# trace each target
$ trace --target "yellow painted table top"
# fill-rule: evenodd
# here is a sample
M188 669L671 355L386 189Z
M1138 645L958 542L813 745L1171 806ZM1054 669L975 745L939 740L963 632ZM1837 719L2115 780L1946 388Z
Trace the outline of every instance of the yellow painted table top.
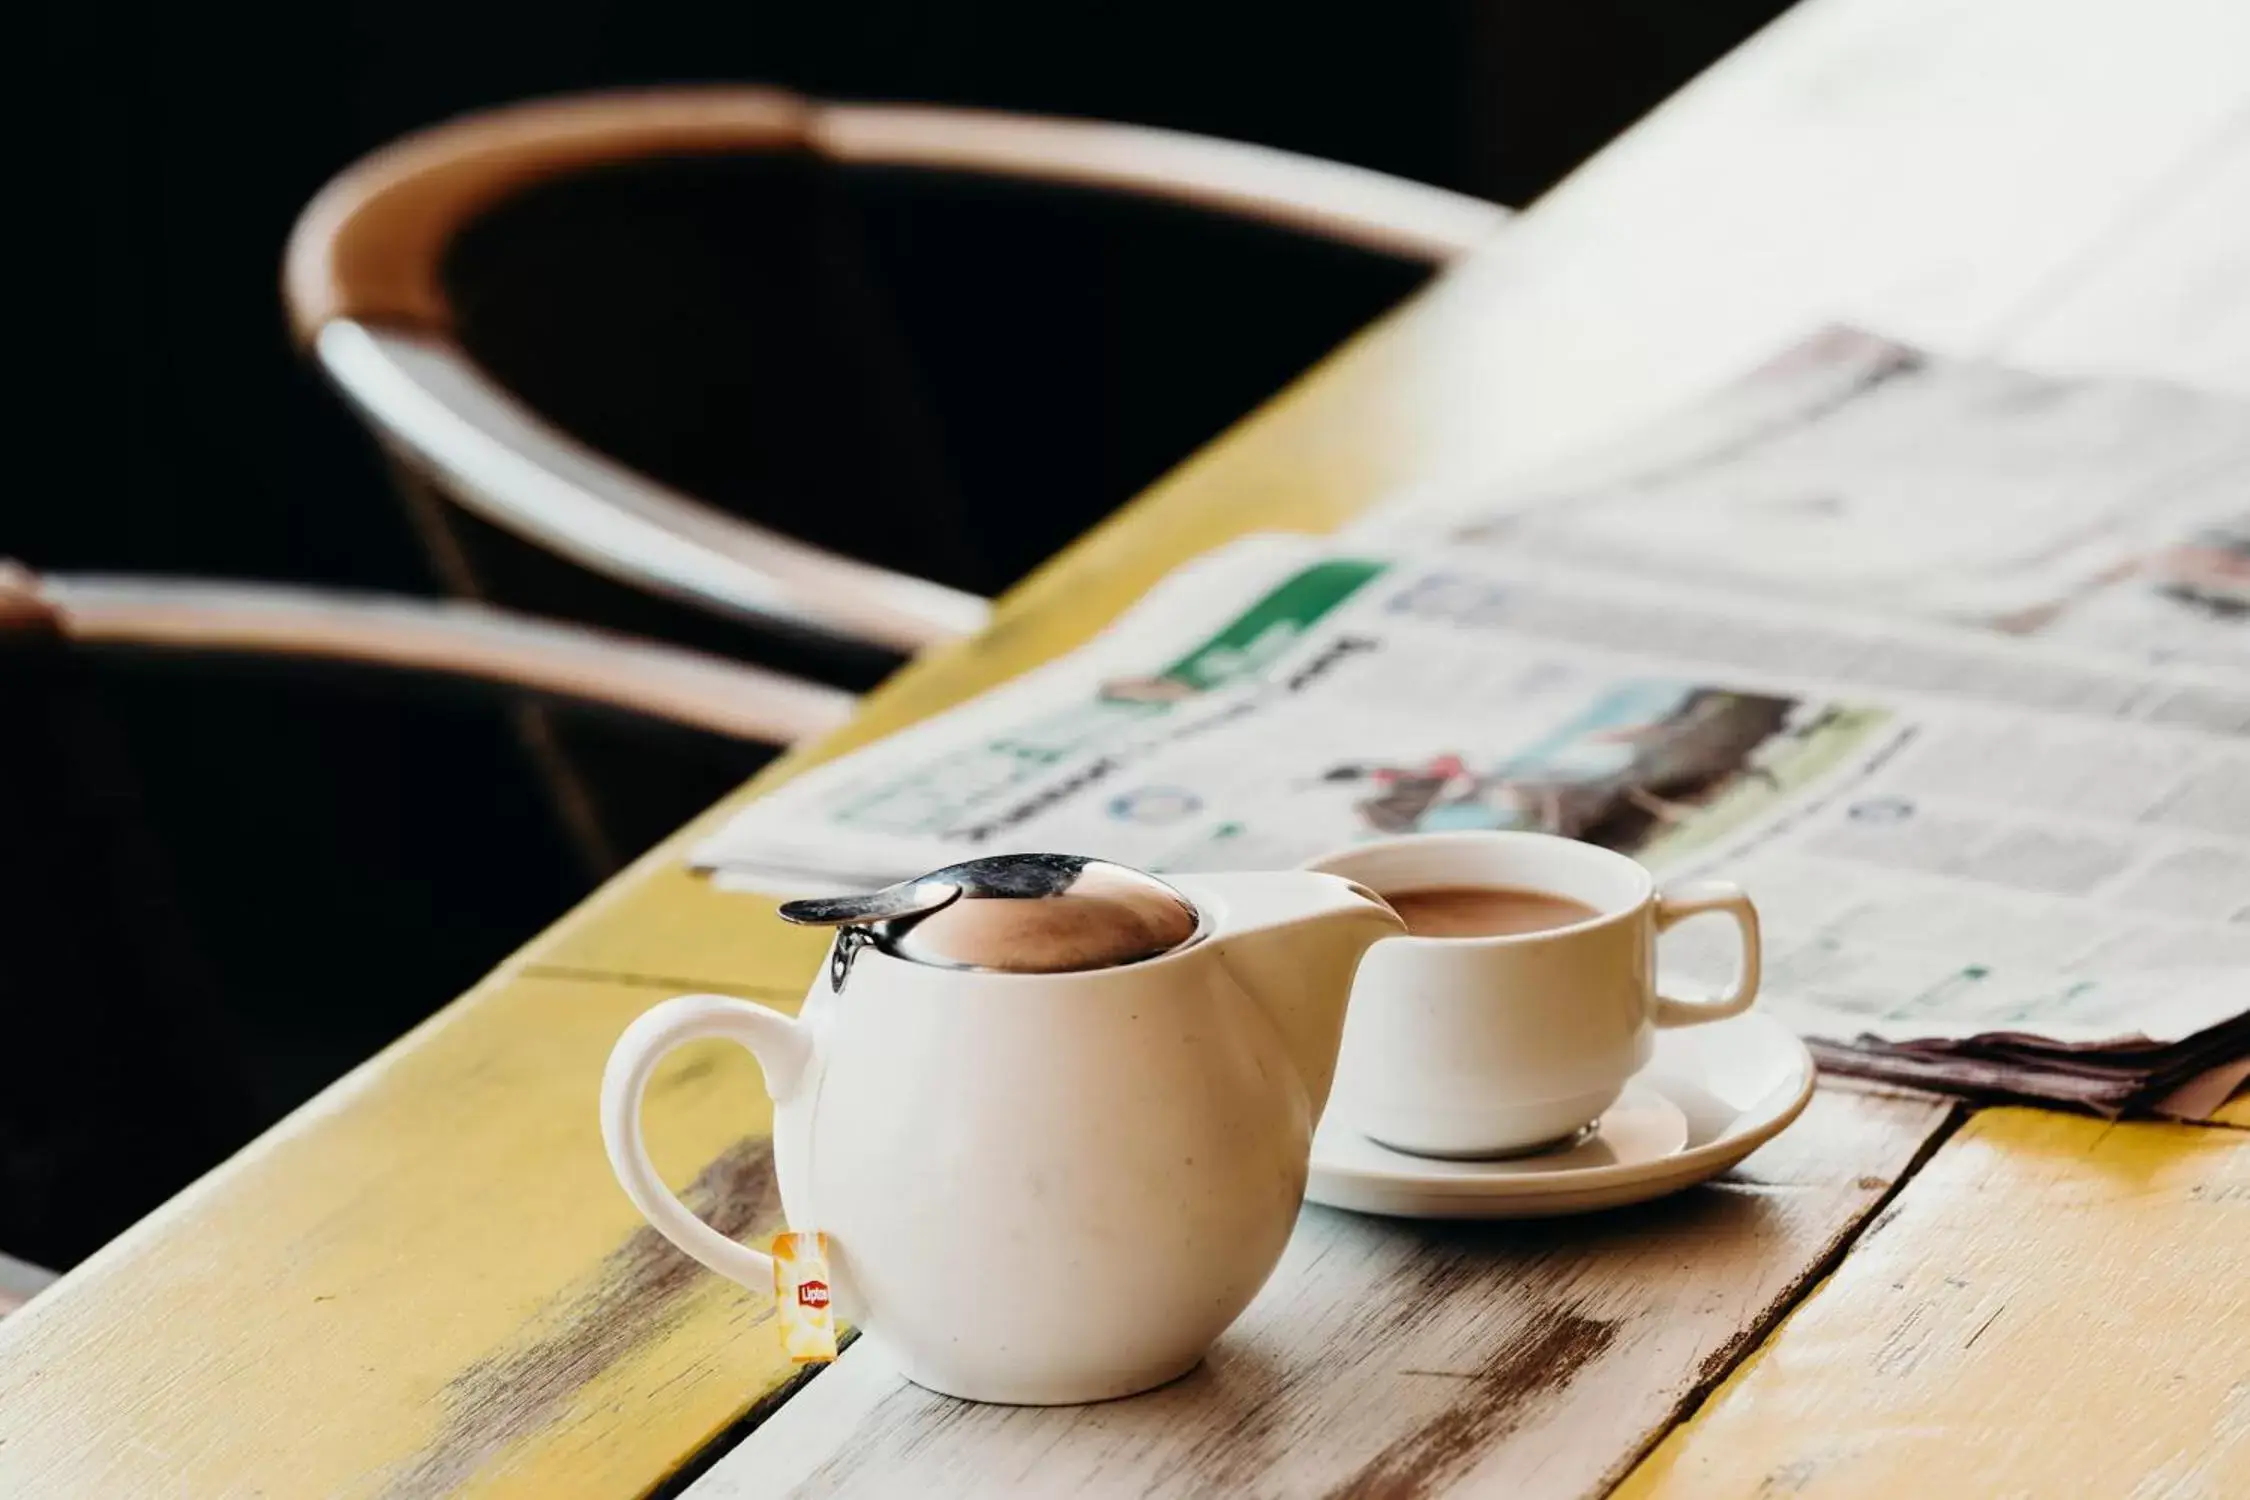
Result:
M2009 1108L1980 1113L1915 1176L1837 1270L1619 1489L1620 1500L1713 1496L1882 1497L1929 1494L2240 1497L2250 1490L2250 1137L2237 1130L2150 1123L2122 1124Z
M1329 528L1400 484L1460 484L1561 451L1677 400L1836 316L1928 343L2243 384L2242 320L2138 317L2156 287L2229 285L2209 244L2136 237L2140 226L2237 226L2243 216L2182 207L2250 115L2250 9L2230 0L1810 0L1598 157L1499 238L1202 453L1003 602L985 636L919 662L873 698L829 754L955 702L1083 641L1175 563L1247 530ZM607 1173L593 1118L602 1057L633 1013L685 985L793 1003L818 945L678 868L688 830L529 944L500 971L0 1324L0 1495L632 1495L659 1482L788 1379L755 1299L698 1271L643 1230ZM1925 1434L1960 1462L1958 1493L2078 1493L2087 1474L2150 1494L2233 1480L2243 1420L2242 1313L2216 1290L2240 1283L2245 1130L2102 1125L2014 1111L1978 1116L1905 1186L1892 1211L1748 1364L1734 1364L1766 1334L1752 1298L1703 1371L1721 1387L1629 1482L1639 1491L1938 1490L1951 1469L1901 1469ZM659 1162L723 1223L751 1237L774 1224L762 1097L748 1060L718 1047L675 1057L650 1101ZM1786 1177L1729 1199L1748 1221L1798 1187ZM1887 1108L1912 1156L1931 1115ZM1744 1275L1794 1293L1796 1271L1749 1261ZM2075 1433L2089 1419L2127 1431L2111 1449ZM1889 1184L1876 1170L1852 1180L1872 1204ZM1831 1100L1860 1132L1874 1116Z
M11 1496L268 1495L427 1495L469 1484L522 1495L630 1495L705 1442L783 1374L775 1342L754 1329L768 1309L680 1258L641 1221L610 1180L593 1114L594 1081L617 1032L653 998L634 985L499 976L473 991L102 1251L0 1328L0 1493ZM764 1135L770 1121L754 1066L740 1049L716 1044L675 1055L650 1090L658 1162L714 1222L754 1236L780 1226ZM685 1322L722 1331L699 1341L666 1337ZM631 1441L569 1441L621 1426ZM629 1422L588 1424L586 1413L630 1412Z

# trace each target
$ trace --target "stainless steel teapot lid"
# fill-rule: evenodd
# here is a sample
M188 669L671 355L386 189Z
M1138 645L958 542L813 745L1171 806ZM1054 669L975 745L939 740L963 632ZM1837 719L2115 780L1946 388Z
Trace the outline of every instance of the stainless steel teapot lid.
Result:
M944 967L1020 973L1076 972L1133 963L1168 953L1192 941L1200 927L1200 914L1184 896L1155 877L1125 866L1077 855L1017 854L970 860L865 896L794 901L782 905L779 915L793 923L841 927L898 958ZM839 987L858 942L838 941L836 975Z

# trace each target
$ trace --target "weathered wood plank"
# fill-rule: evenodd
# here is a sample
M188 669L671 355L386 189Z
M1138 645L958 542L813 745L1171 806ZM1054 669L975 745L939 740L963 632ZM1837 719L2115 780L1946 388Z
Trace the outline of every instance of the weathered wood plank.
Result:
M1624 1471L1687 1399L1739 1355L1874 1206L1947 1116L1947 1106L1921 1097L1828 1087L1795 1125L1717 1185L1634 1210L1545 1223L1463 1225L1389 1221L1309 1207L1277 1277L1200 1370L1161 1392L1092 1408L984 1408L923 1392L896 1375L874 1340L862 1340L689 1489L692 1500L774 1496L1215 1495L1593 1494Z
M1619 1497L1956 1495L2236 1497L2250 1493L2250 1140L2239 1130L2164 1124L2119 1124L2012 1108L1978 1115L1919 1173L1835 1273L1730 1380L1632 1475Z
M523 979L491 982L329 1092L0 1324L0 1496L228 1495L416 1497L443 1493L626 1496L645 1490L792 1372L759 1299L705 1274L646 1227L608 1175L593 1108L601 1066L616 1034L652 997L629 986ZM771 1115L753 1065L739 1048L709 1044L674 1056L651 1089L648 1121L659 1165L713 1221L751 1237L780 1227L765 1135Z
M687 1456L775 1375L754 1301L650 1247L608 1178L593 1131L593 1080L615 1031L670 980L793 998L811 957L755 911L678 873L675 842L517 957L511 966L0 1326L0 1495L414 1493L444 1488L559 1496L632 1494ZM1582 172L1482 256L1400 311L1025 586L983 638L923 662L876 698L840 748L897 727L1081 642L1172 564L1246 529L1330 527L1398 484L1459 482L1573 446L1700 388L1827 317L1852 316L1948 347L2001 347L2109 234L2162 195L2238 111L2250 66L2250 9L2231 1L1812 0ZM1625 1320L1559 1395L1596 1444L1613 1420L1645 1433L1723 1341L1720 1317L1693 1314L1703 1220L1793 1223L1824 1182L1887 1178L1837 1161L1772 1186L1731 1189L1592 1228L1460 1231L1456 1262L1505 1266L1463 1300L1467 1324L1406 1327L1453 1376L1388 1376L1367 1352L1333 1378L1435 1421L1474 1398L1442 1395L1533 1334L1517 1285L1584 1320ZM677 1181L726 1161L705 1186L726 1221L760 1226L771 1212L755 1156L726 1156L764 1109L745 1061L714 1053L654 1124ZM1231 1355L1199 1379L1264 1394L1316 1429L1281 1428L1266 1443L1319 1451L1352 1425L1310 1397L1326 1370L1279 1390ZM1680 1360L1634 1365L1618 1350L1663 1346L1585 1266L1674 1278ZM1505 1399L1468 1426L1487 1440L1468 1470L1435 1473L1432 1486L1531 1461L1530 1439L1498 1431L1526 1403ZM1079 1415L1081 1422L1137 1421L1173 1396ZM1799 1260L1739 1295L1779 1298ZM1535 1488L1568 1471L1568 1453L1530 1476ZM1632 1368L1658 1393L1612 1391ZM632 977L625 985L561 978L586 971Z

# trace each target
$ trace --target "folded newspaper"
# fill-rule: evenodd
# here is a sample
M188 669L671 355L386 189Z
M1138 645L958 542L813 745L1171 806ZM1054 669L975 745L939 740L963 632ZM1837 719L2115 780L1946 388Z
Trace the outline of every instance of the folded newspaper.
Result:
M1628 851L1666 880L1722 873L1750 889L1767 929L1765 1009L1802 1032L1829 1068L1978 1094L2066 1102L2113 1114L2175 1096L2207 1110L2250 1044L2250 530L2224 510L2250 492L2250 415L2220 399L2134 382L2057 380L1937 359L1862 335L1831 331L1643 439L1609 446L1600 466L1470 496L1410 497L1343 538L1251 537L1183 566L1086 647L951 711L803 776L748 806L692 855L726 882L769 891L864 889L981 853L1038 848L1090 853L1161 871L1289 866L1360 838L1421 830L1538 828ZM1722 935L1690 922L1668 936L1661 959L1672 982L1717 984L1732 959ZM2047 446L2067 519L2026 500ZM1694 511L1727 536L1673 567L1661 538L1702 539Z

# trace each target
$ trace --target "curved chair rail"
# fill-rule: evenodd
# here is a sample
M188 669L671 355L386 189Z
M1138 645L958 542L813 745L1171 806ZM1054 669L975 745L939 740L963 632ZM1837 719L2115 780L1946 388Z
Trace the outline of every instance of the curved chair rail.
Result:
M18 1309L58 1279L58 1273L41 1266L0 1252L0 1317L4 1317Z
M318 658L460 676L596 703L745 740L785 745L827 733L848 720L855 700L844 692L723 659L577 626L535 620L478 605L233 582L82 575L40 576L0 562L0 632L12 626L46 629L74 642Z
M798 151L841 163L927 167L1049 180L1184 201L1411 259L1443 264L1484 241L1506 221L1507 211L1485 201L1386 174L1270 148L1145 127L940 107L823 103L769 88L721 87L622 91L536 101L482 112L409 135L363 159L330 182L302 212L285 253L285 291L297 337L308 345L336 317L438 330L451 323L438 271L451 235L485 206L530 183L589 167L661 155Z
M321 362L350 401L407 461L437 477L453 500L489 521L598 573L741 619L905 653L976 632L989 614L988 602L974 595L843 556L726 514L609 459L537 417L442 335L342 320L326 325L316 343Z
M1264 147L1138 127L945 108L821 103L767 88L699 88L589 95L495 109L409 136L366 158L330 183L299 217L285 257L284 288L296 334L389 446L486 519L608 576L765 626L908 653L976 631L989 608L978 596L837 555L725 514L601 456L541 419L480 371L455 341L438 271L447 242L476 212L526 185L569 171L656 155L795 150L840 162L928 167L1051 180L1190 202L1411 259L1443 263L1486 240L1508 219L1506 209L1446 190Z

